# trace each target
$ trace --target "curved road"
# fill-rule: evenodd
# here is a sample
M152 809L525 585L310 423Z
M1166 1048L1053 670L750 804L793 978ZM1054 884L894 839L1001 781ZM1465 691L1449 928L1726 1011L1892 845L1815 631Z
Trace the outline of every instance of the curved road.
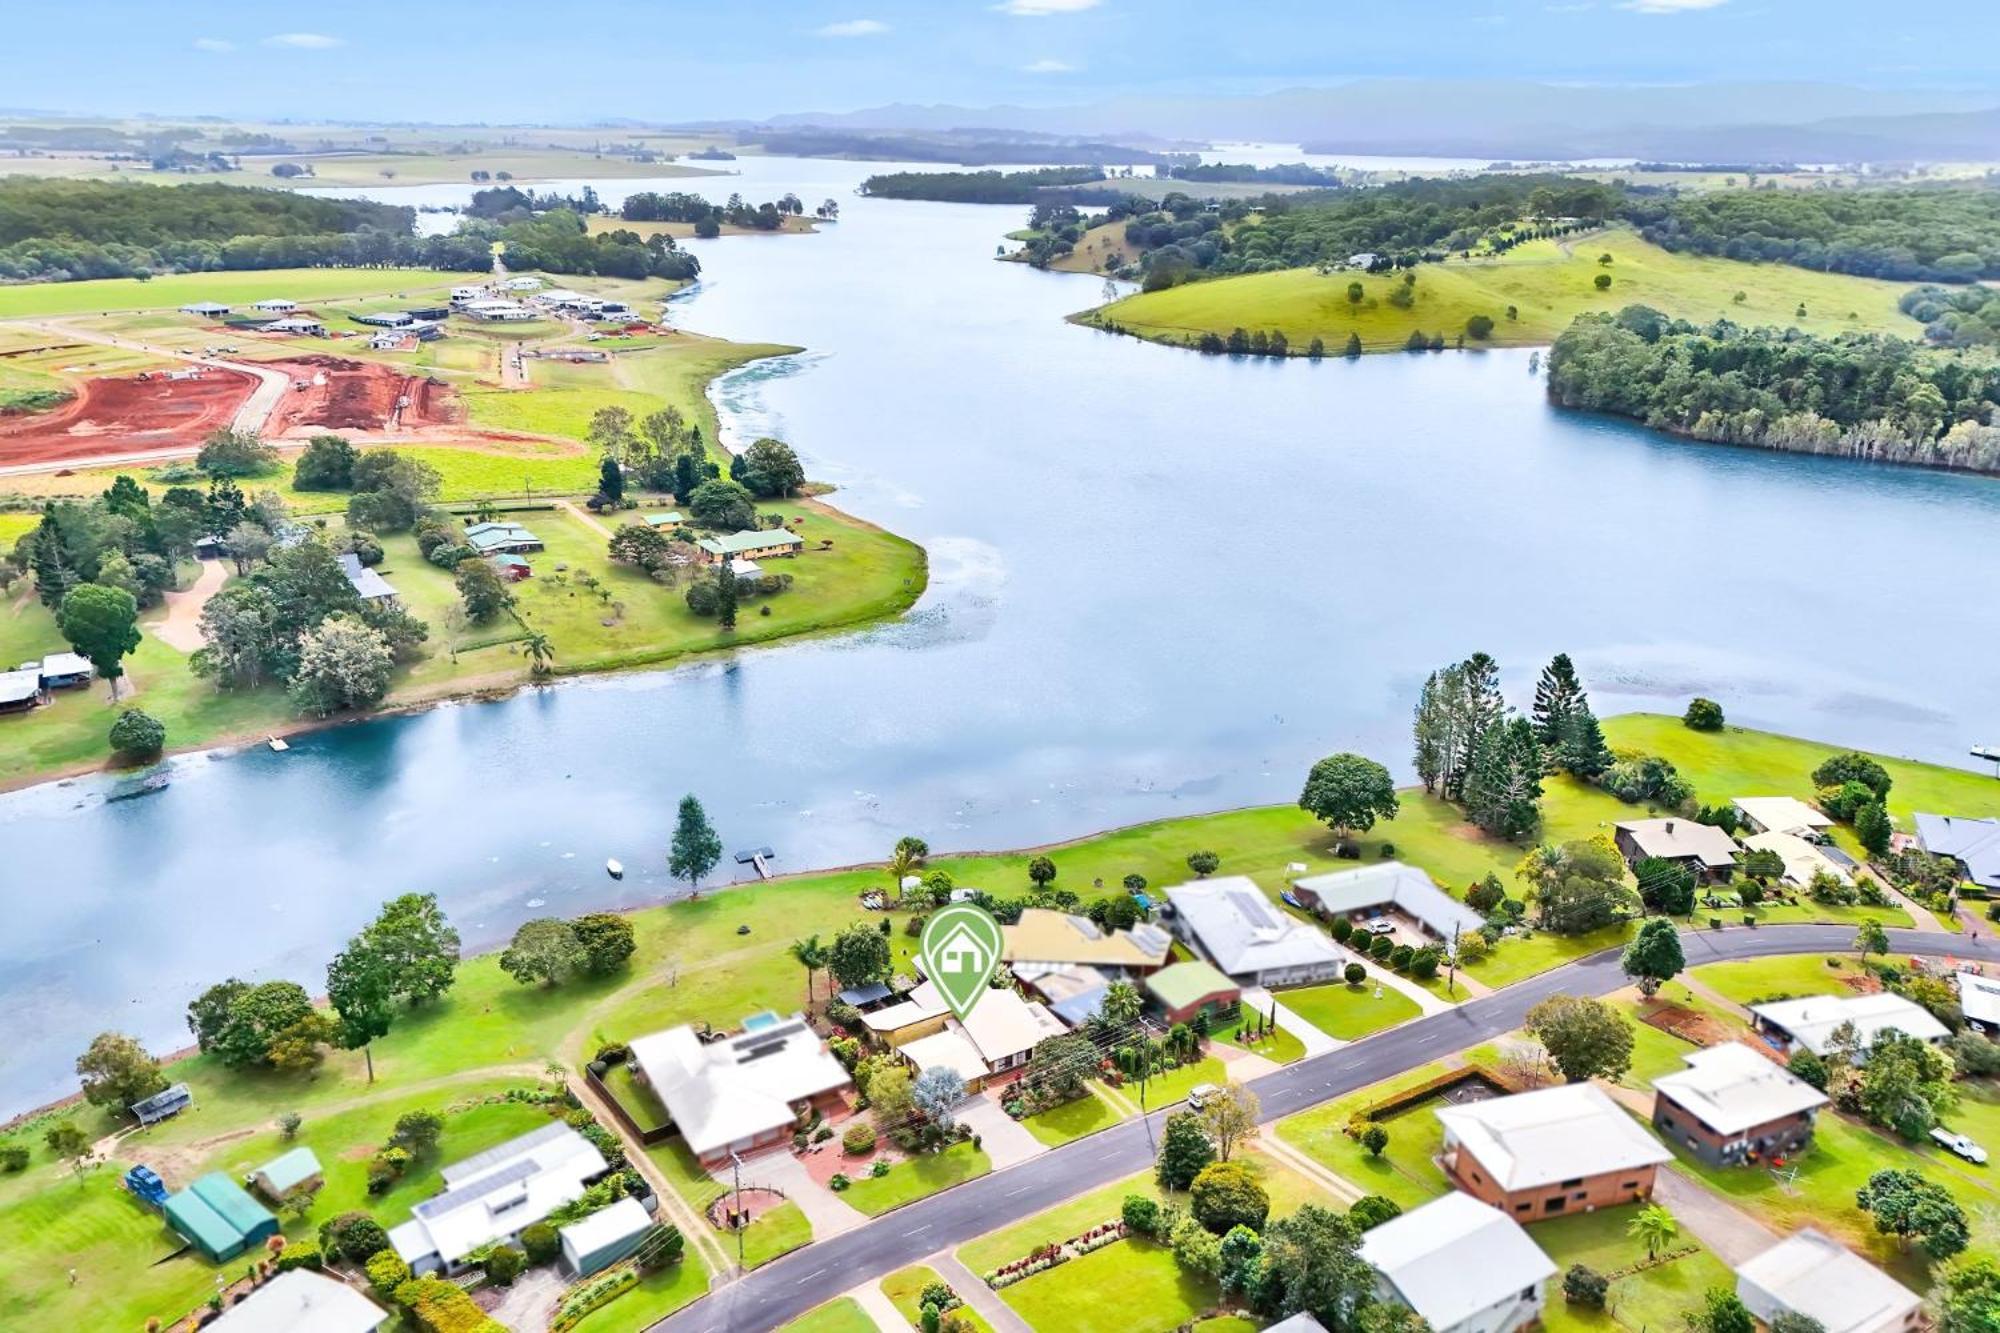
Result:
M1153 1156L1146 1126L1136 1119L890 1212L862 1227L800 1249L712 1292L651 1328L662 1333L738 1333L775 1328L857 1284L877 1278L1151 1166ZM1519 1028L1531 1005L1556 994L1602 996L1631 983L1619 967L1619 950L1611 949L1572 962L1441 1013L1410 1022L1323 1055L1301 1060L1250 1084L1258 1094L1266 1124ZM1681 932L1688 966L1782 954L1844 951L1853 947L1854 929L1848 926L1802 925ZM1898 953L1971 958L2000 963L2000 942L1941 933L1890 930L1891 949Z

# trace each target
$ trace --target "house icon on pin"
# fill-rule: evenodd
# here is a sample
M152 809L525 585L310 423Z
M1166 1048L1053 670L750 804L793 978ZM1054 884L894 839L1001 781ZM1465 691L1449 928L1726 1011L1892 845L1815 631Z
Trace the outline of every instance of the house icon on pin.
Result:
M938 966L944 971L958 974L983 975L992 964L988 946L967 926L960 924L951 932L937 949Z

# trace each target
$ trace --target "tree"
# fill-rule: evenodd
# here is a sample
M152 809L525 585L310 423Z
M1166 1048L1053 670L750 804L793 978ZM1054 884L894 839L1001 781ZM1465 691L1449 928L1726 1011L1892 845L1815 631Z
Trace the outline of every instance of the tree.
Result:
M1187 1190L1198 1174L1214 1160L1214 1150L1196 1113L1184 1110L1168 1116L1164 1127L1155 1171L1156 1179L1162 1188L1172 1190Z
M277 461L276 452L252 432L224 429L212 433L205 440L196 457L196 466L210 477L233 478L257 475L275 468Z
M1817 1318L1790 1310L1784 1310L1775 1314L1768 1324L1769 1333L1826 1333L1825 1327Z
M635 427L634 415L626 408L614 405L600 408L593 413L586 430L586 439L609 458L619 458L630 447Z
M1855 937L1854 946L1864 961L1870 954L1888 954L1890 947L1886 931L1879 920L1871 918L1862 922Z
M1220 1280L1222 1261L1219 1238L1196 1218L1182 1215L1174 1225L1168 1238L1176 1266L1197 1279Z
M1694 697L1687 706L1683 719L1684 725L1693 730L1709 732L1720 731L1724 725L1724 713L1722 707L1714 701L1703 697Z
M386 695L394 665L393 655L383 635L360 620L345 613L335 613L300 637L297 667L288 690L293 701L303 712L323 716L339 711L372 707Z
M357 936L327 966L327 991L329 1002L338 1018L337 1042L346 1050L363 1049L369 1084L373 1082L372 1041L387 1034L393 1022L393 972L388 959L372 947L365 933Z
M44 1145L58 1158L68 1164L80 1180L95 1162L91 1138L72 1120L63 1119L50 1126L44 1134Z
M467 559L459 562L454 571L454 580L468 618L476 624L488 623L513 605L513 595L492 565L483 559Z
M805 474L796 453L787 443L771 438L760 438L752 443L732 464L732 475L753 494L762 497L786 497L795 493L805 482Z
M1881 803L1870 801L1861 804L1854 810L1852 822L1857 838L1866 850L1875 855L1883 855L1889 851L1893 834L1891 821Z
M1236 1146L1256 1135L1261 1106L1256 1094L1245 1086L1233 1083L1205 1101L1200 1112L1202 1126L1214 1148L1219 1161L1227 1164ZM1261 1220L1253 1225L1261 1226Z
M555 1262L561 1253L561 1242L558 1230L547 1222L539 1222L522 1229L519 1235L520 1244L531 1265L540 1265Z
M1912 1141L1923 1139L1936 1124L1940 1115L1956 1106L1958 1098L1952 1083L1954 1068L1950 1055L1920 1039L1891 1029L1878 1033L1867 1054L1865 1067L1861 1068L1857 1098L1862 1114L1873 1123L1892 1129Z
M121 711L109 729L108 741L115 755L126 760L143 760L157 757L163 749L166 737L165 726L149 714L139 709L126 709Z
M1371 1157L1379 1158L1390 1142L1390 1134L1386 1127L1380 1123L1372 1122L1362 1130L1359 1142Z
M1587 698L1569 655L1558 653L1546 666L1538 679L1530 715L1538 742L1548 751L1555 752L1562 744L1577 716L1579 708L1587 706Z
M807 976L807 1000L809 1007L814 997L814 976L821 969L827 967L830 956L828 949L822 944L818 935L814 934L800 940L795 940L789 947L790 956L805 969Z
M906 1066L899 1062L877 1070L868 1081L867 1092L875 1125L883 1136L897 1138L899 1142L907 1140L912 1128L915 1106L912 1075Z
M389 1140L392 1145L403 1148L414 1157L420 1157L434 1150L441 1139L445 1126L445 1120L439 1113L425 1109L414 1109L401 1115L394 1124Z
M376 1254L390 1248L388 1236L383 1227L365 1212L352 1211L336 1216L321 1224L318 1234L320 1250L327 1258L363 1265Z
M715 612L719 627L726 631L733 631L736 626L741 584L731 565L731 561L727 557L718 559L714 574Z
M1492 317L1480 312L1467 318L1465 325L1465 332L1468 337L1477 340L1484 340L1490 337L1495 324Z
M1930 1293L1930 1303L1937 1316L1937 1333L1989 1333L2000 1326L2000 1265L1984 1255L1959 1259L1943 1269Z
M1527 856L1517 869L1517 877L1531 885L1540 925L1556 934L1581 934L1615 922L1633 903L1633 896L1624 884L1625 865L1622 857L1608 838L1576 839L1555 847L1541 847Z
M1106 1022L1118 1028L1127 1028L1136 1022L1144 1007L1143 998L1136 987L1129 981L1121 979L1110 983L1100 1006L1100 1013Z
M1687 1314L1687 1320L1691 1333L1757 1333L1756 1321L1748 1308L1731 1290L1720 1286L1706 1290L1701 1309ZM1606 285L1607 275L1599 274L1600 285Z
M1249 1167L1240 1162L1216 1161L1202 1168L1194 1177L1189 1187L1191 1212L1198 1222L1217 1236L1236 1226L1244 1226L1256 1231L1264 1226L1270 1207L1269 1197Z
M1656 917L1645 921L1622 955L1621 966L1626 975L1637 980L1644 995L1652 996L1664 982L1678 974L1686 964L1677 929L1670 920Z
M1351 305L1358 305L1365 296L1365 289L1362 283L1358 281L1352 281L1347 285L1346 292L1347 299Z
M1384 766L1355 753L1338 753L1314 763L1298 801L1299 807L1328 825L1338 838L1350 830L1366 832L1379 819L1394 819L1400 809L1392 778Z
M555 918L540 918L527 921L517 928L508 947L499 955L500 968L522 984L538 982L551 987L558 985L584 967L586 955L571 923Z
M1811 778L1816 789L1837 788L1849 781L1859 782L1870 790L1878 802L1885 802L1893 781L1884 767L1876 760L1857 752L1848 752L1829 758L1812 771Z
M679 805L676 828L672 838L668 862L671 875L689 882L692 897L698 897L700 880L713 869L720 859L722 843L699 800L690 794L683 797Z
M1057 868L1053 860L1045 855L1038 855L1030 860L1027 869L1029 879L1039 889L1044 889L1057 878Z
M733 480L715 478L699 483L683 501L692 517L700 523L733 531L751 528L755 525L756 516L749 490Z
M1080 1031L1045 1037L1034 1046L1026 1079L1052 1101L1069 1101L1085 1095L1090 1078L1098 1072L1100 1057L1096 1044Z
M1586 702L1580 702L1556 754L1556 763L1564 770L1584 780L1595 780L1612 766L1614 758L1604 738L1600 723Z
M583 953L582 971L599 977L622 969L637 949L631 921L617 913L590 913L573 919L571 925Z
M1185 860L1190 870L1199 878L1204 878L1219 868L1220 858L1214 851L1203 850L1190 853Z
M1641 903L1644 908L1670 916L1690 914L1694 909L1697 880L1695 870L1683 862L1654 857L1641 858L1634 869L1634 876L1638 883Z
M297 491L336 491L352 489L353 469L358 455L353 445L343 437L331 434L321 434L310 438L295 462L292 486Z
M1656 1258L1661 1251L1669 1247L1679 1234L1679 1225L1671 1213L1659 1204L1647 1204L1638 1211L1628 1223L1627 1234L1644 1244L1649 1259Z
M843 987L849 988L887 980L893 971L892 953L888 939L870 923L857 921L842 929L835 937L829 951L828 968Z
M439 998L453 986L460 955L460 937L442 911L435 894L408 893L386 902L373 922L356 938L386 967L393 996L416 1006Z
M1401 1215L1403 1210L1392 1200L1382 1195L1365 1195L1350 1206L1347 1215L1357 1231L1364 1232Z
M1359 358L1363 353L1363 346L1357 332L1350 331L1342 354L1349 359Z
M953 1070L943 1065L924 1070L912 1084L912 1101L931 1123L947 1133L954 1128L956 1108L966 1099L967 1091L963 1078Z
M1534 1005L1528 1012L1523 1027L1540 1042L1568 1082L1580 1082L1598 1076L1615 1079L1629 1069L1633 1048L1633 1034L1630 1025L1613 1007L1594 997L1555 995Z
M1593 286L1600 292L1609 290L1613 282L1612 276L1607 273L1599 273L1593 279Z
M333 1037L333 1024L315 1010L311 998L300 985L287 981L272 981L241 988L230 999L226 1016L210 1047L224 1065L234 1068L246 1068L262 1064L285 1069L305 1068L317 1062L317 1047Z
M158 1063L138 1040L122 1033L105 1032L99 1034L75 1063L75 1071L80 1076L83 1095L89 1104L122 1113L132 1104L165 1089L169 1085Z
M1883 1169L1872 1174L1856 1196L1857 1207L1872 1214L1877 1232L1899 1237L1906 1249L1913 1238L1931 1259L1947 1259L1965 1249L1970 1239L1965 1214L1948 1191L1912 1170Z
M247 576L253 567L266 561L273 547L274 541L271 531L260 523L245 520L223 534L223 542L239 576Z
M598 493L613 501L620 501L624 498L625 486L624 473L617 458L607 452L600 460L600 473Z
M1609 1281L1604 1275L1581 1263L1571 1265L1564 1273L1562 1288L1566 1303L1585 1309L1603 1310L1608 1295Z
M139 646L140 636L136 627L137 601L129 591L81 582L64 593L57 614L58 628L77 653L89 660L98 675L109 683L112 700L118 697L118 680L123 674L122 660Z
M1252 1300L1261 1313L1277 1319L1304 1311L1312 1314L1329 1328L1346 1328L1349 1310L1374 1291L1374 1272L1356 1256L1356 1233L1347 1218L1317 1204L1307 1204L1270 1225L1263 1235L1262 1269L1255 1283Z
M555 650L551 639L545 632L531 629L523 642L523 649L529 659L531 675L538 678L546 677L551 673L555 659Z
M1544 760L1528 719L1516 717L1487 728L1481 736L1462 791L1468 816L1475 825L1497 836L1510 839L1523 838L1539 824Z

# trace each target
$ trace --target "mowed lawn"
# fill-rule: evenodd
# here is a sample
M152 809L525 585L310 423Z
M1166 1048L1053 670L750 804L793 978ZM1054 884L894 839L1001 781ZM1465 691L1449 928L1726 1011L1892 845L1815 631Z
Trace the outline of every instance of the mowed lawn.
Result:
M587 1315L572 1327L571 1333L640 1333L658 1320L687 1305L707 1292L710 1278L708 1269L693 1246L685 1248L683 1259L673 1267L641 1277L639 1282L612 1301ZM864 1323L856 1328L863 1331L873 1326Z
M876 1178L863 1172L841 1196L853 1207L873 1217L962 1182L988 1174L993 1168L989 1157L967 1139L935 1154L926 1154L893 1164L885 1175Z
M782 1326L783 1333L876 1333L877 1325L859 1303L848 1297L842 1297L818 1307L797 1319Z
M1281 1140L1364 1191L1389 1198L1407 1210L1449 1192L1449 1183L1432 1159L1442 1150L1443 1130L1434 1112L1444 1102L1434 1097L1395 1112L1379 1121L1390 1140L1380 1155L1372 1154L1344 1131L1352 1120L1398 1093L1447 1072L1447 1066L1441 1063L1421 1067L1279 1121L1273 1130ZM1473 1061L1492 1057L1491 1047L1465 1053Z
M1135 1236L1115 1243L1001 1289L998 1295L1036 1330L1058 1330L1062 1333L1167 1333L1214 1306L1220 1297L1216 1285L1179 1267L1169 1248Z
M1626 1233L1640 1205L1629 1204L1596 1212L1542 1221L1529 1228L1529 1234L1557 1265L1559 1272L1549 1283L1543 1326L1551 1333L1591 1333L1596 1330L1624 1330L1634 1333L1680 1328L1683 1315L1699 1308L1707 1290L1718 1287L1734 1290L1734 1277L1727 1265L1693 1238L1684 1227L1672 1248L1696 1251L1612 1281L1605 1311L1585 1310L1570 1306L1562 1297L1560 1272L1578 1262L1605 1274L1631 1268L1646 1258L1645 1247Z
M480 275L436 270L400 268L303 268L166 275L148 279L104 279L57 283L41 283L0 287L0 319L57 316L151 309L170 309L199 300L242 306L277 295L302 302L398 292L432 294L479 279Z
M1525 243L1501 256L1419 265L1412 306L1402 310L1388 301L1402 274L1322 273L1304 268L1197 281L1116 301L1082 317L1091 324L1112 324L1145 337L1182 343L1209 331L1226 337L1233 328L1283 330L1295 355L1320 336L1330 355L1339 355L1352 332L1368 351L1401 350L1412 331L1443 335L1449 345L1474 315L1494 320L1489 346L1548 344L1580 314L1641 303L1702 324L1724 317L1745 325L1795 326L1814 333L1867 332L1916 337L1922 330L1897 309L1897 299L1913 285L1664 251L1620 226L1599 233ZM1365 290L1360 303L1349 302L1348 286L1358 280ZM1600 292L1593 283L1601 273L1612 277L1612 287Z
M945 1281L937 1271L927 1266L918 1265L897 1271L882 1279L879 1285L884 1293L913 1327L920 1326L922 1292L927 1286ZM991 1327L977 1312L962 1303L955 1311L960 1318L970 1323L978 1333L989 1333ZM963 1293L956 1293L963 1302Z
M1311 1025L1330 1036L1347 1042L1417 1016L1421 1011L1416 1002L1400 991L1370 979L1357 986L1341 982L1281 991L1276 994L1281 1003Z

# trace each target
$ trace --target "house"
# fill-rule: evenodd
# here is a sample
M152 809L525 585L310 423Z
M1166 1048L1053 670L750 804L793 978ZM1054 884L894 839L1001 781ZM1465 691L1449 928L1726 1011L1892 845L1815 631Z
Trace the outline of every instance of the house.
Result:
M1752 833L1785 833L1812 840L1824 838L1834 823L1831 817L1813 806L1789 796L1736 798L1733 803L1742 818L1743 825Z
M1262 1333L1327 1333L1324 1327L1312 1314L1302 1311L1277 1323L1266 1327Z
M516 302L488 299L467 301L461 306L460 313L470 318L484 322L523 322L538 318L537 312Z
M1511 1216L1468 1195L1454 1191L1365 1231L1357 1253L1375 1272L1377 1298L1407 1306L1425 1320L1434 1333L1514 1333L1537 1323L1544 1307L1544 1286L1558 1267Z
M203 1326L212 1333L373 1333L389 1320L390 1315L352 1285L301 1267L280 1274Z
M307 316L295 316L272 321L261 326L261 331L283 335L322 338L327 336L327 329L321 321Z
M508 279L501 284L503 289L511 291L535 291L541 287L543 280L537 277L529 276L517 276Z
M188 1188L167 1197L161 1209L168 1223L212 1263L222 1263L240 1256L280 1231L276 1217L256 1202L243 1187L220 1172L212 1172L195 1180Z
M0 673L0 714L28 712L41 703L42 691L40 667L38 663L28 667Z
M40 683L43 689L52 690L87 686L94 677L94 668L88 659L74 652L60 652L46 655L39 664Z
M644 520L647 525L652 527L681 525L686 521L682 513L678 510L659 514L646 515Z
M753 560L738 557L730 559L729 566L732 575L740 582L761 579L763 572L761 567Z
M1228 876L1183 884L1166 890L1177 934L1211 960L1219 970L1246 987L1294 985L1329 980L1339 973L1347 957L1330 939L1312 926L1296 921L1276 908L1248 877Z
M1142 975L1166 965L1172 946L1171 933L1162 927L1143 923L1130 930L1104 930L1086 916L1041 908L1026 908L1014 924L1002 926L1002 956L1020 977L1027 970L1067 964L1085 965L1121 974Z
M542 540L521 524L509 521L490 521L470 524L466 531L466 541L480 554L536 552L545 549Z
M2000 1030L2000 981L1975 972L1959 971L1956 976L1960 1008L1968 1022L1977 1032L1990 1034Z
M897 1049L918 1073L940 1065L954 1070L964 1080L968 1091L977 1091L991 1077L1025 1066L1039 1041L1066 1033L1063 1024L1042 1004L1025 1000L1012 989L989 989L962 1019L948 1018L939 1032L903 1044Z
M1747 850L1762 850L1776 853L1784 863L1783 882L1800 887L1810 884L1816 873L1828 874L1843 884L1851 883L1851 877L1847 869L1820 847L1803 836L1790 832L1763 832L1746 837L1742 843Z
M429 307L411 307L405 313L418 325L433 324L448 318L451 313L450 307L427 306Z
M277 298L270 298L253 303L252 308L258 311L275 314L288 314L298 309L297 303L289 299Z
M879 981L846 988L838 992L835 999L863 1013L877 1010L895 998L895 993L888 983Z
M1114 978L1111 974L1086 964L1023 964L1032 970L1029 976L1015 968L1015 977L1047 1006L1065 1026L1073 1029L1081 1026L1099 1014Z
M573 1279L588 1277L631 1255L644 1241L654 1226L653 1218L638 1200L628 1196L559 1230L561 1272Z
M1826 1333L1888 1333L1922 1326L1921 1298L1881 1270L1815 1229L1805 1228L1738 1267L1736 1294L1753 1315L1767 1324L1786 1311L1816 1320Z
M355 323L384 328L405 328L415 322L415 317L407 311L391 311L359 314L351 316Z
M191 1106L193 1102L191 1091L185 1083L176 1083L161 1091L132 1104L129 1109L142 1126L149 1126L170 1118Z
M1917 813L1914 817L1918 844L1927 853L1957 861L1964 878L1983 888L2000 891L2000 819L1987 818L1977 819Z
M388 1232L391 1245L417 1275L457 1273L469 1266L471 1255L494 1243L514 1243L523 1228L545 1219L555 1209L580 1197L590 1184L607 1174L608 1166L598 1149L566 1124L552 1123L443 1169L444 1190L414 1207L410 1220Z
M1441 1163L1454 1186L1524 1222L1649 1199L1658 1166L1673 1154L1592 1083L1576 1083L1440 1108L1435 1112L1445 1131Z
M1734 872L1737 842L1724 830L1683 817L1664 818L1620 822L1614 825L1614 841L1629 865L1634 866L1651 857L1666 860L1691 868L1703 881L1727 881Z
M212 318L222 316L231 313L231 306L213 302L195 302L179 307L179 312L201 317Z
M274 1203L281 1203L294 1192L308 1192L318 1189L324 1182L323 1172L317 1157L309 1147L298 1146L253 1171L250 1179L253 1186Z
M450 300L453 305L460 305L476 301L487 299L488 293L486 288L478 286L454 286L450 292Z
M863 1020L871 1035L886 1046L894 1048L942 1030L950 1007L935 983L924 981L910 990L899 1002L864 1013Z
M500 554L487 557L487 561L502 578L510 582L520 582L532 577L532 567L526 559L517 555L509 554Z
M1655 1079L1652 1123L1663 1138L1679 1140L1702 1161L1719 1166L1758 1161L1795 1154L1810 1144L1816 1110L1828 1102L1826 1095L1746 1044L1731 1041L1684 1055L1687 1068Z
M382 601L393 602L398 595L394 587L375 570L364 565L356 553L340 553L338 560L343 573L358 596L364 601Z
M1754 1031L1787 1056L1802 1048L1825 1057L1837 1030L1851 1023L1861 1048L1856 1062L1863 1062L1878 1033L1896 1030L1932 1044L1946 1039L1950 1032L1928 1010L1896 994L1884 993L1840 996L1824 995L1750 1005Z
M1148 976L1144 983L1146 990L1161 1007L1169 1024L1187 1022L1205 1011L1212 1017L1226 1016L1238 1007L1241 992L1237 984L1209 963L1199 960L1174 963Z
M411 336L407 331L386 331L371 336L368 341L370 349L379 351L390 350L406 350Z
M829 1051L800 1014L704 1045L691 1026L685 1025L639 1038L630 1044L632 1060L667 1110L690 1152L706 1166L721 1165L735 1156L786 1143L814 1110L827 1111L843 1104L843 1093L853 1085L848 1071Z
M742 557L754 560L795 555L804 547L804 539L794 532L782 528L749 530L700 539L696 544L712 563L726 557Z
M1363 868L1314 876L1294 881L1293 890L1302 904L1338 917L1367 918L1390 912L1416 923L1427 935L1448 943L1462 934L1477 933L1485 924L1483 917L1442 890L1421 870L1394 860Z

